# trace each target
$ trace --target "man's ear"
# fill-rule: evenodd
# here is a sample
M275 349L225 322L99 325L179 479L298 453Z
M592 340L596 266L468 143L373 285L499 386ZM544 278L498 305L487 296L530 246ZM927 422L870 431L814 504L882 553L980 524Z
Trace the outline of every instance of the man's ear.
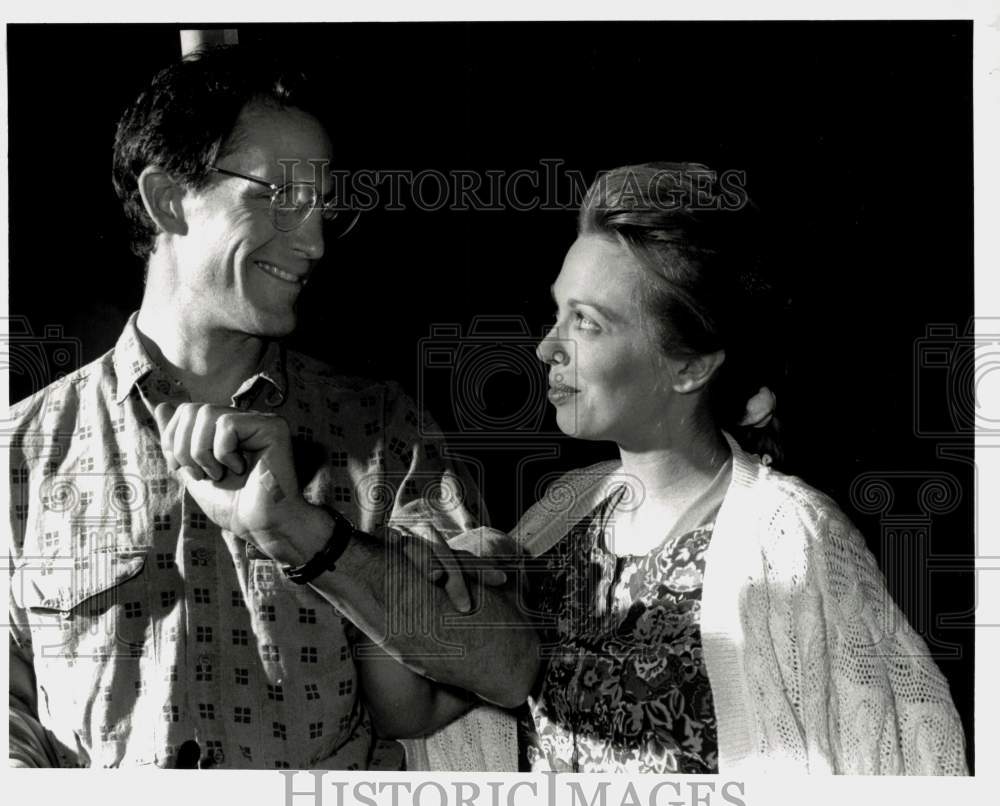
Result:
M184 187L167 173L157 166L147 166L140 174L138 180L139 191L146 211L159 231L171 234L186 235L187 227L183 207L181 203L186 191Z
M704 388L714 374L723 363L725 359L725 350L720 350L709 354L673 359L668 359L672 378L672 387L675 391L685 394L697 391Z

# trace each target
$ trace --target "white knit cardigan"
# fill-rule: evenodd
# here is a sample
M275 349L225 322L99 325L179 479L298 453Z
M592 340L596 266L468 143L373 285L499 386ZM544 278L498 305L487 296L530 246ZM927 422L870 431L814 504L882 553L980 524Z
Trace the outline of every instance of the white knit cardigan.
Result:
M890 597L874 559L857 530L830 497L746 454L727 434L733 453L732 479L716 521L706 558L701 607L701 635L717 720L720 772L731 775L783 772L866 774L967 774L963 731L946 683L922 639L911 628ZM409 769L516 771L516 736L514 720L500 709L481 707L426 739L406 742ZM606 462L564 475L524 516L513 534L527 553L535 557L559 541L618 484L627 481L618 462Z

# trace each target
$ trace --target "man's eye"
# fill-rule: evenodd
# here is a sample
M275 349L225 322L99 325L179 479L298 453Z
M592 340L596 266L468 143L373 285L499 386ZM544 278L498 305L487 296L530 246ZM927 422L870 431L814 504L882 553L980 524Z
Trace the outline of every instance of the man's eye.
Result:
M599 325L593 320L579 312L575 312L574 317L577 325L580 329L597 331L601 329Z

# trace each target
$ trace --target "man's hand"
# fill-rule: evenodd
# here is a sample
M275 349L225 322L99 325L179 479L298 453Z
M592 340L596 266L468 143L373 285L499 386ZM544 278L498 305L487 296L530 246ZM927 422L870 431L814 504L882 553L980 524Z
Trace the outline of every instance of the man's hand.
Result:
M299 549L294 540L317 523L317 517L330 517L308 503L301 495L294 468L290 435L286 421L281 416L189 402L178 407L163 402L155 410L163 450L171 470L179 470L190 493L212 522L251 543L272 558L295 566L311 558L321 546ZM409 560L422 566L432 582L442 582L452 604L459 612L467 612L473 607L468 585L461 567L441 534L431 524L421 523L396 528ZM502 572L486 572L482 575L486 584L501 585L506 580Z
M181 471L187 489L208 517L219 526L256 545L271 556L282 547L272 545L275 535L291 535L305 523L304 513L311 508L302 496L295 473L288 424L281 416L203 404L187 403L175 408L172 404L162 403L154 410L169 468ZM286 561L294 562L296 558L285 557Z

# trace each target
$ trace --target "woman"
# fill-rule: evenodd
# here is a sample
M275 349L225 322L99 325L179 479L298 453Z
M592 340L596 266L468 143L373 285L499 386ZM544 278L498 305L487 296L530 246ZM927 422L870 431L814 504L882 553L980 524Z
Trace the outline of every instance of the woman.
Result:
M830 498L769 466L778 446L772 383L781 378L772 326L779 304L760 267L752 214L737 188L720 188L712 171L694 164L649 164L618 169L594 182L581 208L578 233L552 289L558 318L537 352L548 368L549 394L561 431L583 439L615 441L621 460L568 474L524 516L513 537L528 556L524 576L546 654L530 705L535 731L529 731L528 759L535 770L725 773L786 770L876 774L965 774L963 733L946 684L921 639L908 628L885 629L903 622L859 533ZM412 758L460 767L459 749L476 723L481 746L509 743L510 728L496 712L480 712L410 748ZM468 706L444 699L427 727Z

